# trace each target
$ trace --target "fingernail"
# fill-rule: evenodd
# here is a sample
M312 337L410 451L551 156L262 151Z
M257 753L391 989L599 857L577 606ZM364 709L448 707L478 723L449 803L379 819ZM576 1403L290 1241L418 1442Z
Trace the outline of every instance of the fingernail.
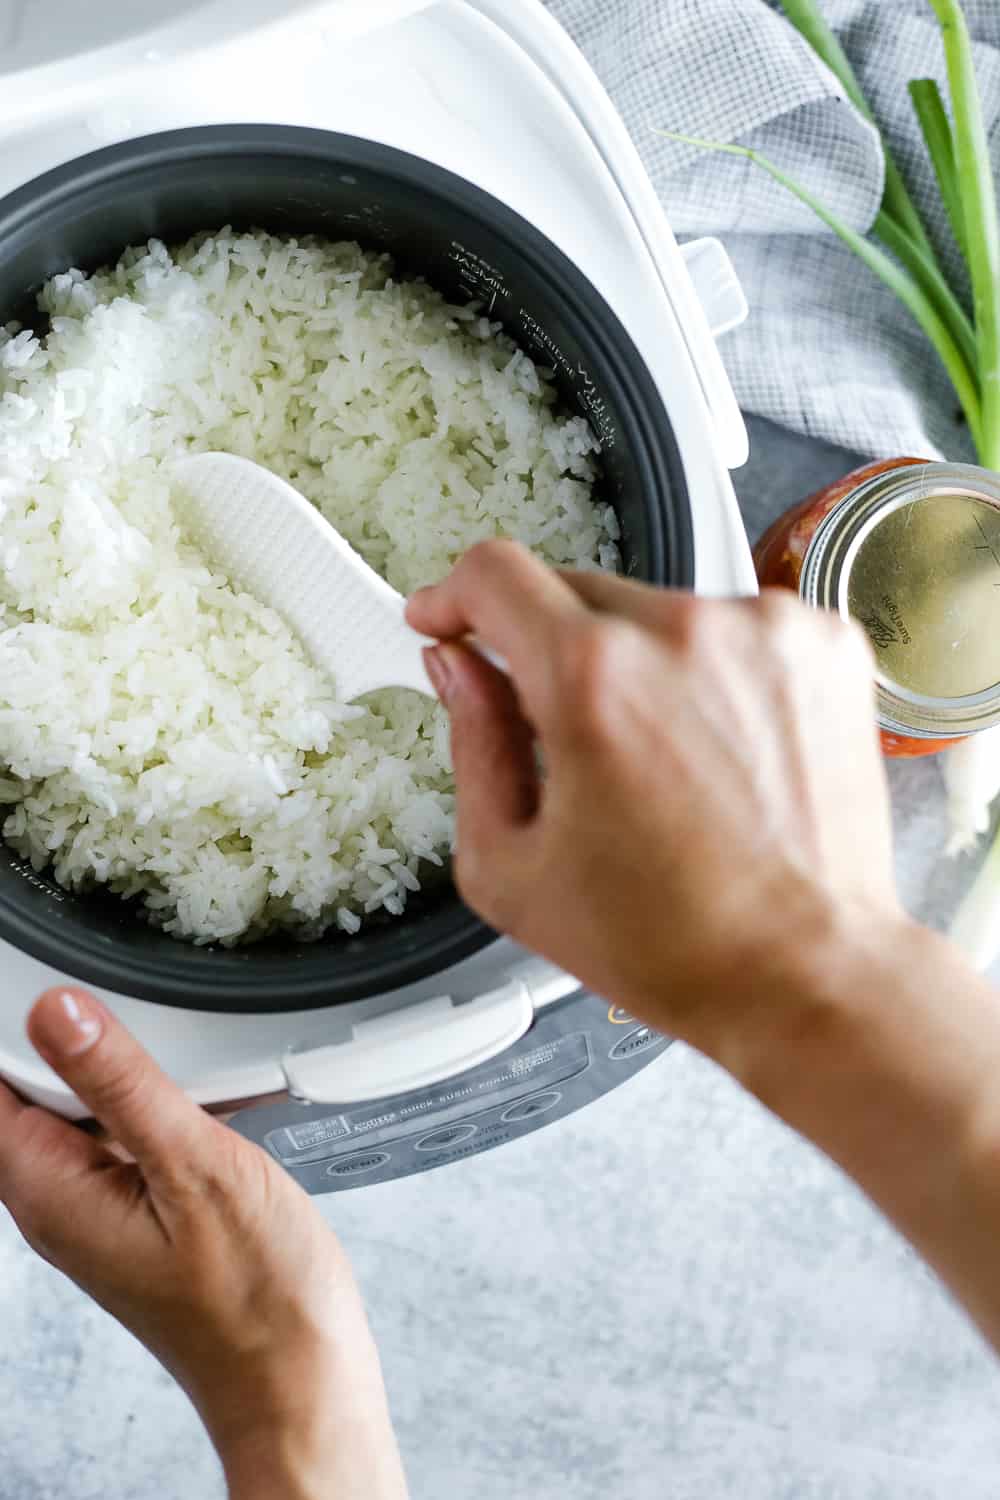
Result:
M82 1055L96 1043L103 1031L103 1019L97 1002L85 992L66 989L53 989L46 992L35 1005L30 1018L31 1038L42 1052L55 1059L68 1059Z
M455 690L455 674L447 647L437 646L424 649L423 656L428 675L441 701L447 706Z

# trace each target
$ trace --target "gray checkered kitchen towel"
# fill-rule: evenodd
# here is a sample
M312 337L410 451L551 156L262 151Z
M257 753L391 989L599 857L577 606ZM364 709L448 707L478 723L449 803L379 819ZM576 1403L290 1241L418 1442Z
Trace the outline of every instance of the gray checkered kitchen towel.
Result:
M974 457L945 374L917 326L887 290L792 196L746 159L702 154L654 135L654 126L754 146L770 156L859 231L869 229L881 199L883 168L877 133L843 97L839 84L779 11L764 0L545 0L548 8L581 46L625 119L678 236L718 233L732 256L750 302L751 318L720 345L741 406L798 430L877 457L902 454L970 460ZM958 260L905 85L914 76L945 78L939 31L927 0L825 0L825 14L837 30L930 231L950 270ZM977 51L977 69L995 165L1000 170L1000 0L964 0Z

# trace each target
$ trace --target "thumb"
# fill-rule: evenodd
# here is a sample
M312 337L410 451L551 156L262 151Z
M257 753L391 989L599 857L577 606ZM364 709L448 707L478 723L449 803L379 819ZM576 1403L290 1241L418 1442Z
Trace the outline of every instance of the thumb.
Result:
M523 715L512 681L473 651L461 644L443 644L425 651L428 673L451 717L451 745L457 788L456 870L461 884L465 872L489 858L495 863L502 843L534 817L540 802L533 729Z
M201 1155L208 1120L201 1110L159 1067L112 1013L87 991L69 986L48 990L37 1001L28 1019L28 1036L38 1052L117 1141L134 1157L147 1179L177 1180L189 1176Z

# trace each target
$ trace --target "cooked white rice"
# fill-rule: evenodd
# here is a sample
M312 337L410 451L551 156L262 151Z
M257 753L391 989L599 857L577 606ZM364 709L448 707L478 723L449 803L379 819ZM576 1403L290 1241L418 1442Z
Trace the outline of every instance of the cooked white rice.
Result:
M180 937L228 943L281 926L313 938L333 923L353 933L367 912L401 913L426 861L440 866L453 838L453 796L446 718L438 705L415 693L392 690L346 706L277 615L234 587L181 535L171 505L169 466L186 450L227 450L262 462L298 486L400 592L440 579L472 543L495 536L516 537L556 564L616 566L615 515L593 498L597 443L583 419L558 414L546 374L473 308L455 308L422 283L393 281L390 260L349 245L224 232L170 252L159 241L127 252L112 272L57 275L39 296L52 328L43 340L17 328L0 329L0 803L8 804L2 835L13 849L71 889L103 882L124 896L139 897L153 920Z

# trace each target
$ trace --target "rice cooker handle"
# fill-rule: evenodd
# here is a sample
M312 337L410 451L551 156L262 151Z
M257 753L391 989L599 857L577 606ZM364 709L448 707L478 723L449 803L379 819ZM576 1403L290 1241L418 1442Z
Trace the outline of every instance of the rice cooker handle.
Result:
M353 1026L351 1038L339 1044L300 1050L292 1047L281 1060L289 1094L308 1103L343 1104L375 1100L434 1085L487 1061L513 1045L530 1027L534 1015L531 993L524 983L518 980L462 1003L445 994Z
M708 236L686 242L679 248L713 337L718 338L743 323L748 315L748 304L736 270L722 243L715 237Z

